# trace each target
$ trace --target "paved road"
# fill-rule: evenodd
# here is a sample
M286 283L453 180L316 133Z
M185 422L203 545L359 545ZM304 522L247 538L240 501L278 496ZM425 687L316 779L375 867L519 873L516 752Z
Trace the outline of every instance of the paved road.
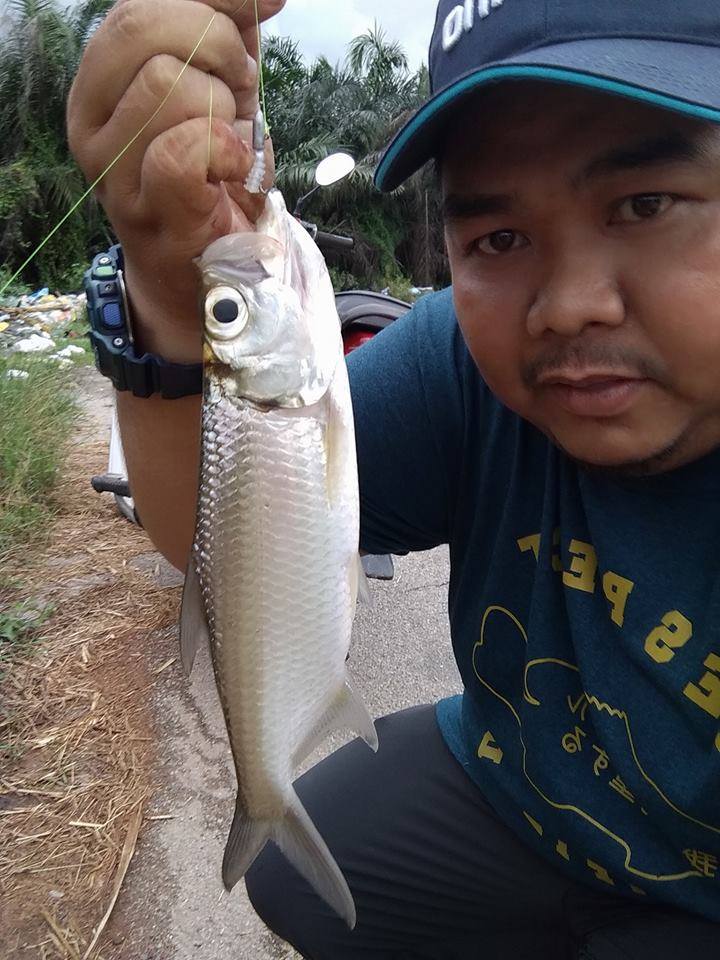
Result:
M234 804L234 781L227 742L208 660L199 661L189 682L178 674L156 696L155 709L159 726L168 733L161 747L161 788L154 798L152 813L173 815L174 819L152 822L145 828L113 927L123 935L118 956L125 960L288 960L298 955L267 932L249 905L242 885L226 896L220 882L219 867ZM416 703L429 702L459 689L459 679L451 651L446 616L448 563L445 549L398 560L396 581L373 585L374 607L359 610L350 661L354 682L375 717ZM329 745L325 752L343 742L339 739Z

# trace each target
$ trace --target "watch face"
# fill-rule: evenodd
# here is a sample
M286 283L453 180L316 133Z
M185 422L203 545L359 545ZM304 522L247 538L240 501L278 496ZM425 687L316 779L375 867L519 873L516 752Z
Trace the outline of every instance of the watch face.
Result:
M131 343L135 340L132 326L132 316L129 305L123 271L122 269L118 269L117 274L117 282L120 292L128 338Z

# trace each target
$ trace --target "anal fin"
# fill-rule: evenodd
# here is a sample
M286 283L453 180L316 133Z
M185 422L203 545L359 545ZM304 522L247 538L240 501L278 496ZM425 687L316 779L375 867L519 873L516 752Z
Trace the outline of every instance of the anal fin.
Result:
M357 556L357 597L362 603L371 608L374 604L369 582L362 561L362 557L359 553Z
M347 679L338 696L318 722L302 739L293 752L292 761L293 768L299 766L315 748L321 744L331 733L341 729L350 729L363 739L376 752L378 748L378 740L374 722L365 705Z

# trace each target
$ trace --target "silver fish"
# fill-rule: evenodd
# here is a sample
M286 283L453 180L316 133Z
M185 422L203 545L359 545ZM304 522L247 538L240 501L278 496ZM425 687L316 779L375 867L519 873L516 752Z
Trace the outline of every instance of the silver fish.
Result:
M199 260L205 292L205 377L203 402L201 474L195 538L183 599L181 645L183 664L189 673L198 645L208 639L239 784L236 808L223 862L223 883L231 890L270 838L350 928L355 924L355 906L345 879L293 788L293 771L332 730L348 727L378 749L374 723L347 680L346 664L357 594L364 580L358 554L359 507L353 417L332 286L322 256L300 225L288 215L280 192L271 191L256 233L228 235L212 244Z

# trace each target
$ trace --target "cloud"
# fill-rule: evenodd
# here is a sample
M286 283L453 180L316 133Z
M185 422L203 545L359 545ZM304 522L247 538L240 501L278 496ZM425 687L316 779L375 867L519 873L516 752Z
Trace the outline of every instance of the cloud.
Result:
M401 41L414 69L426 59L437 7L437 0L405 0L400 4L392 4L385 0L288 0L285 9L265 25L264 32L287 36L297 41L304 56L311 60L322 54L334 63L344 58L347 45L352 38L366 31L377 20L390 38Z

